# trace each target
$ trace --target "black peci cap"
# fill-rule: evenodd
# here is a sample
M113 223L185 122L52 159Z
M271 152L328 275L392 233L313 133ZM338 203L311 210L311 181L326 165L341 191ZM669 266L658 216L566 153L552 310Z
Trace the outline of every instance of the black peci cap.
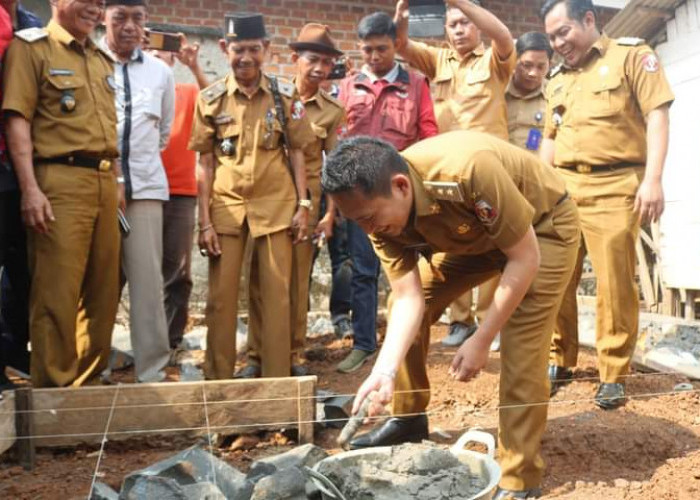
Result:
M231 41L243 40L262 39L267 38L267 35L262 14L252 13L237 13L233 14L225 14L224 38Z

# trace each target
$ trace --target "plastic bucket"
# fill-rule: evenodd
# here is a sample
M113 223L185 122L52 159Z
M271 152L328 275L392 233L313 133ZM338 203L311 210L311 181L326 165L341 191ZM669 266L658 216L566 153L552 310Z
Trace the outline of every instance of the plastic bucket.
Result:
M481 478L488 484L479 492L468 500L486 500L490 499L501 477L501 470L494 458L496 442L491 434L481 431L472 429L463 434L449 450L463 463L468 467L473 475ZM320 466L325 463L338 462L342 463L350 459L354 462L360 457L365 457L370 460L390 455L391 447L377 447L340 453L323 460L313 468L313 472L318 472ZM323 478L313 478L316 484L322 492L324 500L353 500L337 494L337 487L324 483ZM487 454L463 449L469 443L476 443L483 444L487 449Z

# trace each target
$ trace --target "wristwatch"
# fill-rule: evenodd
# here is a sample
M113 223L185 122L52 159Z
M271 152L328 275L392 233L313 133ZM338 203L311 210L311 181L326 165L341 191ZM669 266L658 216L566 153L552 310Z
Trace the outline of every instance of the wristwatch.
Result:
M310 212L312 209L312 201L309 199L300 199L298 203L298 206L301 207L308 209Z

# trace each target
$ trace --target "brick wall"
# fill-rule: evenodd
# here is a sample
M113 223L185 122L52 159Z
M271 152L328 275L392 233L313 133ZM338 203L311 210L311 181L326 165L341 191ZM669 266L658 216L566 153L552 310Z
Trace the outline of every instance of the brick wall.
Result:
M330 26L341 49L348 52L353 59L358 60L359 56L356 50L356 25L363 16L378 10L384 10L393 14L395 0L191 0L149 0L150 22L172 25L195 26L222 29L224 12L253 11L263 13L272 44L271 63L266 69L272 73L289 74L293 71L289 58L288 42L296 38L301 27L307 22L320 22ZM543 29L538 16L538 10L543 0L485 0L485 5L504 21L515 37L525 32ZM612 9L601 9L600 25L604 26L616 11Z

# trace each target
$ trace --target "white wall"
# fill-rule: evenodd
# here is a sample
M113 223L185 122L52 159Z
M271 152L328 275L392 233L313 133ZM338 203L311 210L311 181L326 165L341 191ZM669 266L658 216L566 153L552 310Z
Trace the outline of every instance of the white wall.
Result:
M676 288L700 289L700 0L690 0L677 9L675 18L667 24L668 41L656 47L676 97L671 109L671 125L669 151L663 180L666 198L666 210L661 221L661 250L663 275L666 286Z

